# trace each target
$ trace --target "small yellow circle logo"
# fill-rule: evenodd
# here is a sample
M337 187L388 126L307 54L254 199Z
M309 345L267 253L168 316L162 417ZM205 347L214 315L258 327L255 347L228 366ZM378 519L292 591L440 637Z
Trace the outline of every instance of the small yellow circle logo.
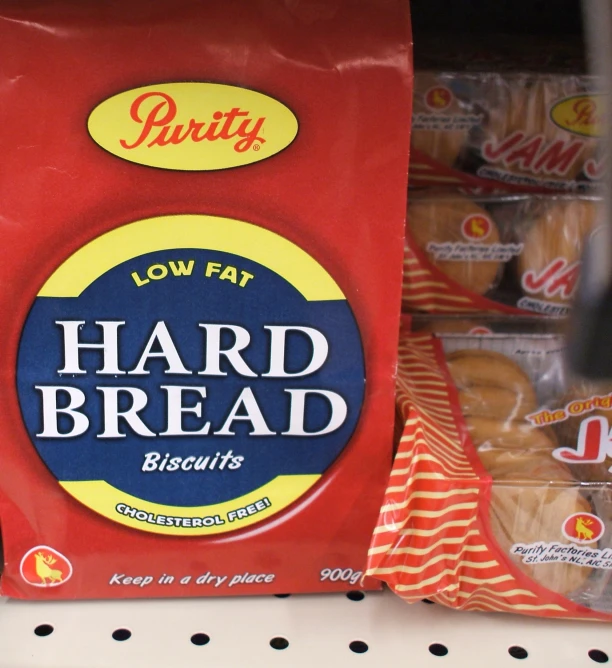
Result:
M463 221L461 229L463 235L466 239L480 241L488 237L491 231L492 225L490 220L485 216L477 214L468 217Z
M442 86L437 86L428 90L425 96L426 105L431 109L437 111L441 111L449 107L452 101L452 94L450 90Z
M557 101L551 109L550 116L553 123L562 129L574 134L586 137L601 137L604 131L605 119L604 95L577 95Z
M601 519L595 515L588 513L577 513L568 517L565 521L562 528L563 533L571 542L582 544L593 543L599 540L604 533L605 527Z
M33 586L42 588L59 586L67 581L72 575L73 570L72 565L66 557L56 550L48 546L38 546L28 551L22 559L20 566L21 577L29 584Z

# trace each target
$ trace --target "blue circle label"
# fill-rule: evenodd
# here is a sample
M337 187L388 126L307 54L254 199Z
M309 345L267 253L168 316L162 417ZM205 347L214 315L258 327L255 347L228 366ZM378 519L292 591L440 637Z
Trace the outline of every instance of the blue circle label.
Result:
M174 216L140 221L103 235L73 255L55 272L37 296L23 329L18 358L17 387L25 425L38 454L65 490L85 505L115 521L141 530L178 535L202 535L226 532L257 523L281 511L311 488L347 445L356 426L364 395L364 364L360 337L352 311L337 285L316 261L282 237L248 223L206 216Z

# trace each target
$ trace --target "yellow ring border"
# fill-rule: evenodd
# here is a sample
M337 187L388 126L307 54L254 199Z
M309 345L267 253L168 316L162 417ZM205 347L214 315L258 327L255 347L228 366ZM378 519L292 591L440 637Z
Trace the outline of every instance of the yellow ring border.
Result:
M179 536L199 536L223 534L256 524L276 515L303 496L320 479L322 474L287 474L278 476L259 488L248 492L237 498L205 506L170 506L142 499L125 492L102 480L90 481L58 481L62 488L80 503L104 517L124 526L149 533ZM148 514L187 518L218 515L226 520L224 524L201 527L166 526L141 521L120 513L116 509L118 504L124 504ZM268 508L255 514L230 522L227 516L228 512L254 503L266 496L271 504Z
M77 297L98 278L121 263L142 255L157 251L176 249L200 249L231 253L261 264L285 279L309 301L345 300L345 296L330 274L313 258L296 245L277 234L253 224L228 218L197 214L158 216L141 220L113 229L90 242L74 253L52 274L38 293L38 297Z

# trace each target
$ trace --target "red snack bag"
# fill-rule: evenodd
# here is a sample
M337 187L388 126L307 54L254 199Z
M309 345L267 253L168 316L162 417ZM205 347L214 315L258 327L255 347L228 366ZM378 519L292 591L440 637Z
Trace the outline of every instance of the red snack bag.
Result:
M570 377L563 365L564 340L554 322L545 334L540 320L533 333L526 328L519 334L442 334L403 333L401 340L397 400L405 424L379 519L370 548L367 574L380 578L409 603L426 598L457 609L512 612L536 616L612 620L612 542L612 476L610 472L609 423L612 418L612 386L589 386Z
M234 0L214 5L193 0L84 3L74 0L28 3L1 0L0 9L1 134L0 222L4 234L0 305L2 320L0 520L5 558L1 594L26 598L155 597L347 590L360 580L369 538L388 471L392 448L394 371L399 307L411 89L410 28L404 1L285 2L278 0Z

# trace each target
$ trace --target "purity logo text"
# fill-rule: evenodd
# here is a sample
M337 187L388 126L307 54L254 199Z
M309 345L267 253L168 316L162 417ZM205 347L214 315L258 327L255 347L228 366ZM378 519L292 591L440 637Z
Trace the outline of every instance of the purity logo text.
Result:
M184 171L207 171L231 168L258 162L279 153L294 141L298 130L298 123L294 114L282 103L259 92L227 85L207 83L167 83L127 91L109 98L96 107L89 117L88 126L91 137L105 150L125 160L152 167Z
M574 134L586 137L601 137L605 122L604 95L578 95L561 100L552 107L550 115L553 122L559 127Z
M135 141L120 139L119 143L124 149L132 150L144 144L149 148L156 146L178 145L190 141L194 143L232 140L234 152L242 153L253 148L255 141L262 145L267 141L257 133L262 130L266 117L250 118L250 112L237 107L225 112L218 110L213 113L211 119L201 120L190 118L187 125L175 122L178 111L177 103L173 97L163 92L155 91L138 96L130 107L130 117L143 128Z

